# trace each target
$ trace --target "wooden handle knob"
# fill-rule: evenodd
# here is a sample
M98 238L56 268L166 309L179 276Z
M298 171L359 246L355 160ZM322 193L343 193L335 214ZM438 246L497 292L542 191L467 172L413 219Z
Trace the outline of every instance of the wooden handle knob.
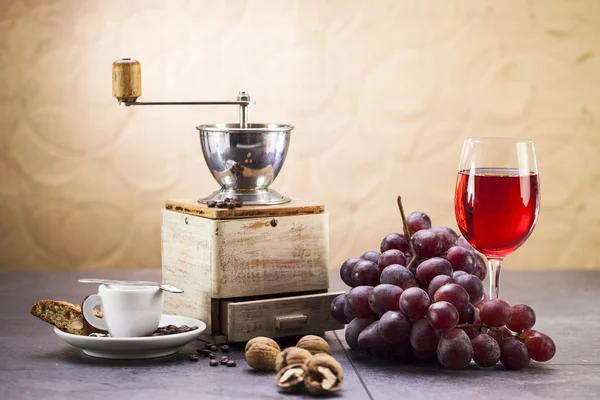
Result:
M141 66L138 61L127 58L115 61L112 65L112 96L116 98L119 102L133 102L142 95L141 82Z

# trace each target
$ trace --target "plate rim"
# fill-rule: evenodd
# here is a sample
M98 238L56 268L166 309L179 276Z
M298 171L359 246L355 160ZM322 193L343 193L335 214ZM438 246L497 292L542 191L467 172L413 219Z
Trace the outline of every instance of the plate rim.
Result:
M161 319L164 317L184 318L193 320L201 324L196 324L199 328L199 329L174 335L151 336L129 337L94 337L86 335L77 335L66 332L54 326L54 333L60 338L76 340L92 340L96 343L125 342L156 342L169 341L178 338L190 337L195 335L197 337L205 331L207 327L206 323L204 321L191 317L168 314L162 314Z

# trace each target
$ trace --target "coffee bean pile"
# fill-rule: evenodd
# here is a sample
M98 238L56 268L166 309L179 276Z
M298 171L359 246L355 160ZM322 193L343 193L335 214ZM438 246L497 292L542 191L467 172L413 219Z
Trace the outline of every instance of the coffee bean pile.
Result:
M206 343L203 348L196 349L197 354L189 354L189 360L193 362L198 361L200 355L205 357L209 359L209 365L215 367L221 365L225 365L228 367L234 367L237 365L235 361L231 360L226 356L221 356L217 361L217 356L213 353L220 351L224 353L228 353L230 349L228 345L223 345L219 347L217 345L210 343Z
M237 207L239 207L238 208L243 206L243 202L236 199L228 198L226 198L222 201L217 202L215 201L208 201L206 205L210 208L224 208L233 209Z
M194 326L190 327L186 325L182 325L178 327L174 325L169 325L167 326L160 327L155 331L153 332L151 336L160 336L176 334L188 332L199 329L199 327L198 326Z

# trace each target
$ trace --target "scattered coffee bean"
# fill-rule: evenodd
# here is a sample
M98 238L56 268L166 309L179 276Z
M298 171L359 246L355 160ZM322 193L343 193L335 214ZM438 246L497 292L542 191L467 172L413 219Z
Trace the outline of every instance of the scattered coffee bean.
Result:
M227 199L226 197L223 201L226 203L228 203L232 201L233 199L227 197Z
M214 345L211 345L209 349L212 351L210 352L216 352L218 351L218 347L217 346L213 344Z
M230 349L228 345L222 345L220 349L221 349L221 351L225 353L229 352L229 348Z
M227 206L227 204L223 202L217 202L216 207L219 208L226 208Z
M212 359L209 361L209 365L214 367L219 365L218 361L214 359Z
M209 356L212 354L209 349L203 349L202 351L202 355L203 354L208 357Z
M210 349L211 345L212 346L214 345L211 343L205 343L205 349Z
M189 361L195 362L199 361L199 360L198 356L194 354L190 354L188 358L189 358Z
M229 360L226 365L228 366L226 367L234 367L236 366L236 362L232 360Z
M224 356L220 358L219 361L220 364L225 365L228 363L229 359L227 356Z
M208 359L216 359L216 357L213 353L209 353L208 357L210 358Z
M236 201L235 206L238 207L242 207L243 203L242 201Z
M217 202L215 201L208 201L207 203L207 207L212 208L214 208L216 206Z
M227 208L230 209L234 209L236 207L235 203L231 202L227 203Z

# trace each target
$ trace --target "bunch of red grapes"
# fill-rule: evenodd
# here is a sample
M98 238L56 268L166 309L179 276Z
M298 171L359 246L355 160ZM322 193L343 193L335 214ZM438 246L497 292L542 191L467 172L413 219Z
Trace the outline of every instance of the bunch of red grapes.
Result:
M353 289L337 297L331 303L331 314L337 321L348 325L345 334L346 341L350 348L405 363L414 360L438 360L445 368L463 369L473 361L481 367L492 367L500 361L505 368L518 370L526 367L531 361L549 361L554 355L556 349L551 337L532 329L536 321L535 310L524 304L511 306L501 299L486 300L482 281L486 276L486 264L484 258L472 248L470 244L449 227L432 227L430 218L423 212L413 212L404 219L404 234L393 233L386 236L381 243L381 252L370 251L357 258L350 258L343 263L340 272L342 280Z

